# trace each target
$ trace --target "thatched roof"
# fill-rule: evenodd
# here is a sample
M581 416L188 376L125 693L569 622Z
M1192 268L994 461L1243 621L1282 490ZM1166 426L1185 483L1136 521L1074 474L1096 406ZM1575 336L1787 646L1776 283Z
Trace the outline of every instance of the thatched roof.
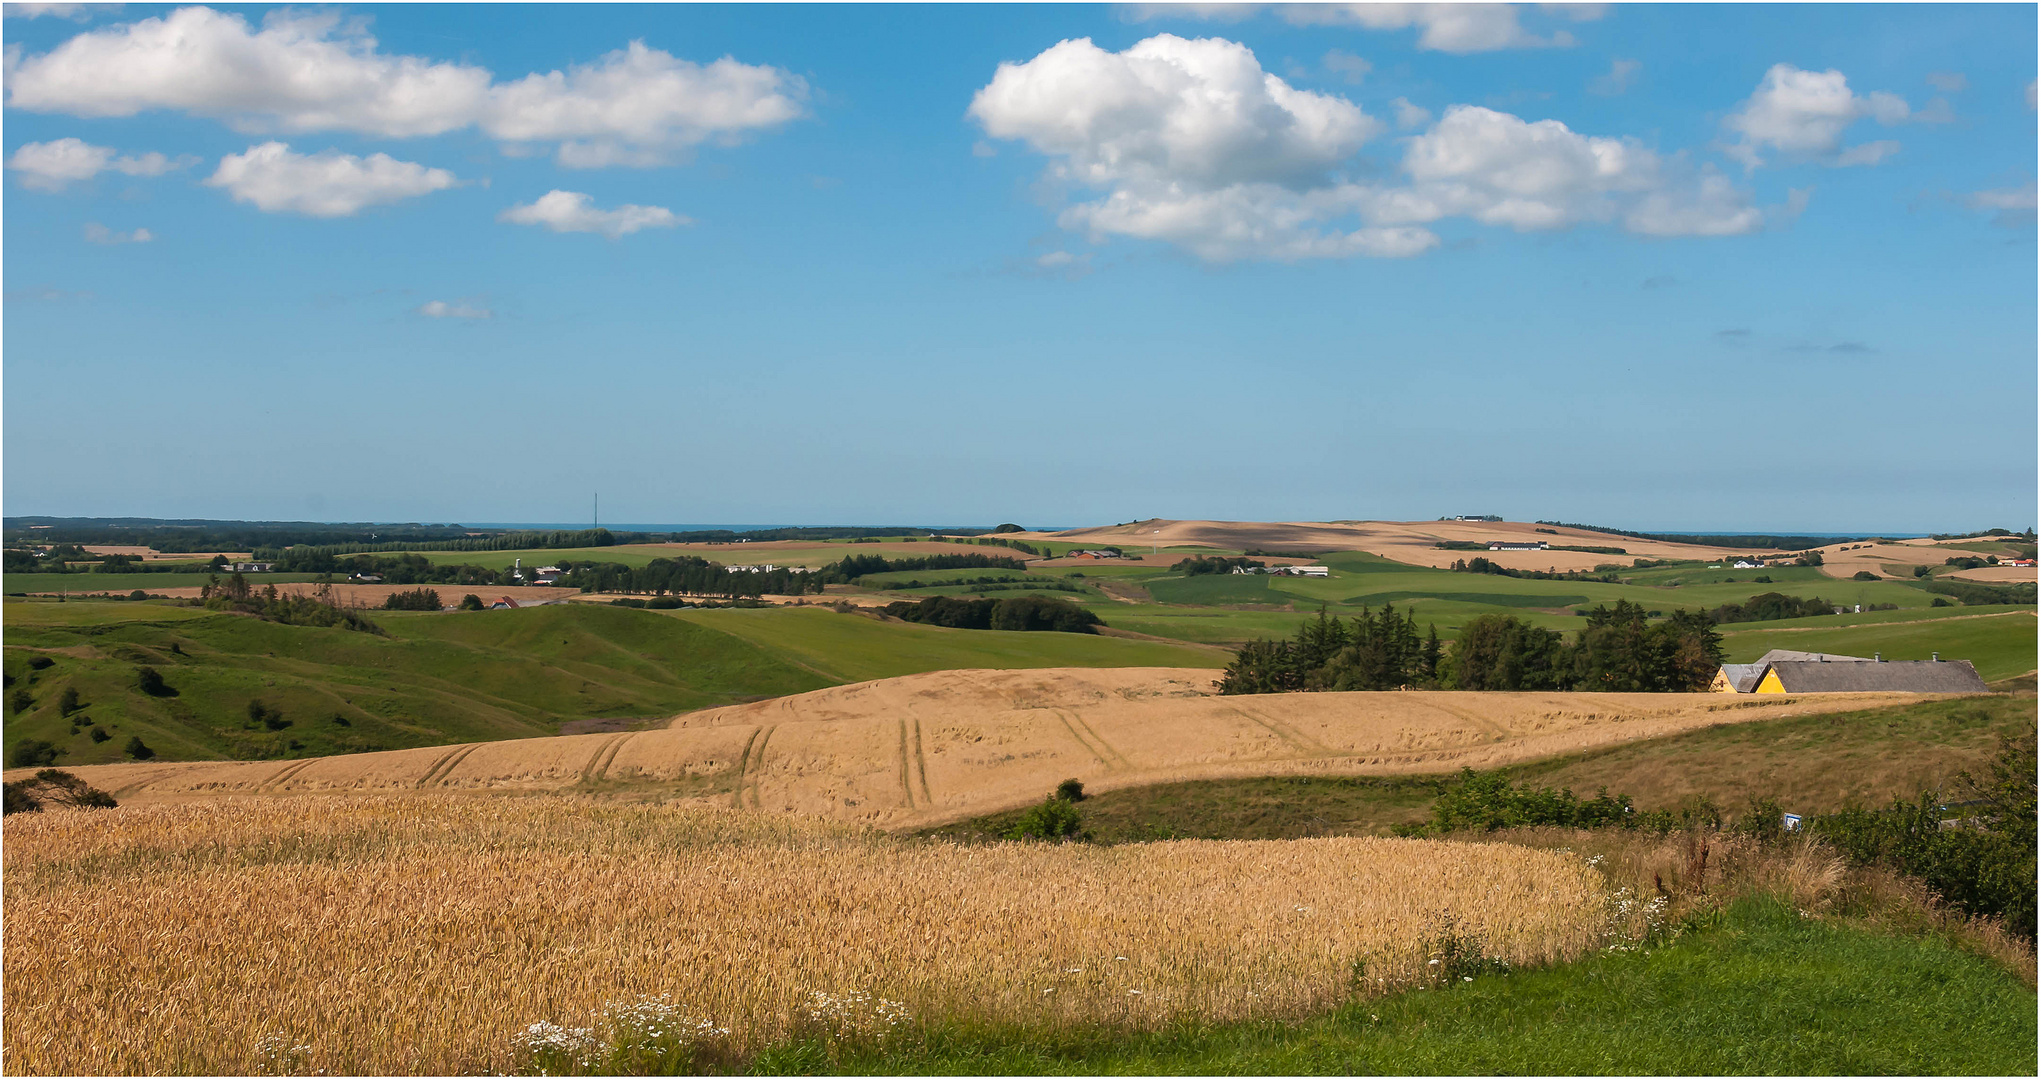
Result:
M1829 662L1793 660L1772 662L1769 667L1787 693L1885 691L1919 693L1983 693L1989 690L1970 662L1961 660L1939 661Z

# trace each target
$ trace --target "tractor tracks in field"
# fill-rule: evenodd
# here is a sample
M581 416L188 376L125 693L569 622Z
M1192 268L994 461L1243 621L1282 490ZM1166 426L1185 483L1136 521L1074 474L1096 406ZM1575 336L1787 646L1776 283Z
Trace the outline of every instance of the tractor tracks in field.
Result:
M580 775L580 782L585 785L594 783L605 778L621 747L640 732L628 732L613 736L599 745Z
M1239 706L1228 705L1229 710L1242 718L1272 734L1295 751L1301 757L1313 758L1342 756L1337 752L1286 723L1278 721Z
M1071 736L1108 771L1130 769L1131 765L1127 758L1107 742L1072 709L1051 709L1052 713L1061 721Z
M898 776L906 810L927 809L933 805L927 774L925 742L918 718L904 718L899 721L898 757L899 761ZM916 790L917 782L919 787L918 796Z
M255 790L258 793L274 792L283 784L321 759L317 758L309 758L289 764L266 780L258 784Z
M469 755L483 744L470 744L455 749L437 759L415 786L420 789L444 782L447 776Z
M750 804L753 809L762 809L762 797L759 790L759 773L762 768L767 745L778 724L757 727L745 744L738 768L738 772L732 795L732 807L738 809L745 808L747 789L750 795Z

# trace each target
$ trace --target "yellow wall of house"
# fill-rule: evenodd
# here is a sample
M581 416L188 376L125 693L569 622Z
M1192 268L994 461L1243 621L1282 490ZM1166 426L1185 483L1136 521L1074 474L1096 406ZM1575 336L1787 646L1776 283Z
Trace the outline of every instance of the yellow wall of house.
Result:
M1780 681L1775 670L1768 670L1754 692L1762 694L1783 694L1787 692Z
M1709 687L1710 692L1721 693L1735 693L1734 688L1724 671L1718 670Z

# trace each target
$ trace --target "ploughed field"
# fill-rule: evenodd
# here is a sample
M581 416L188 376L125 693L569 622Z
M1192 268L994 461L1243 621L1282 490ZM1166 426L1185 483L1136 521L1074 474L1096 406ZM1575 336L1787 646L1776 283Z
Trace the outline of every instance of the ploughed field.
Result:
M259 798L11 816L5 824L5 1056L12 1074L456 1074L589 1069L587 1031L625 1042L685 1037L703 1054L741 1055L803 1033L873 1041L901 1022L950 1021L1048 1031L1100 1023L1150 1030L1183 1020L1300 1019L1350 998L1423 984L1440 930L1480 937L1487 954L1521 966L1574 959L1633 928L1611 924L1600 877L1580 856L1508 845L1360 838L1276 842L1190 841L1112 848L1076 845L957 847L818 821L561 796L432 797Z
M477 791L621 791L715 806L807 815L892 828L913 828L1001 810L1039 800L1063 778L1079 778L1092 792L1200 778L1285 775L1434 774L1466 766L1483 769L1721 724L1868 708L1917 698L1898 694L1765 695L1418 692L1216 695L1212 671L1187 667L941 671L873 681L684 714L658 729L480 743L276 762L129 763L74 768L78 775L129 805L239 795Z

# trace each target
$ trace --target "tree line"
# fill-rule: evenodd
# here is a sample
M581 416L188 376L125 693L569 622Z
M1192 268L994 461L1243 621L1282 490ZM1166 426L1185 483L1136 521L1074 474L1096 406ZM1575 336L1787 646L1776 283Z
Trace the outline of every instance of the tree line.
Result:
M943 596L930 596L918 602L900 601L881 608L883 614L911 622L963 629L1097 633L1096 628L1105 624L1096 614L1087 609L1062 599L1035 596L972 600Z
M639 568L615 563L562 560L559 565L563 573L557 584L587 592L624 592L739 597L820 593L824 584L820 574L794 571L783 567L768 571L734 570L694 555L675 558L658 558Z
M1173 564L1170 569L1188 576L1199 576L1219 574L1231 574L1235 568L1246 569L1261 568L1267 566L1264 562L1244 557L1192 556Z
M946 553L937 555L888 558L880 555L853 554L824 567L815 575L823 583L854 583L866 575L900 571L928 571L983 568L1022 571L1027 569L1025 562L1016 558L974 553Z
M1570 643L1557 631L1536 627L1512 615L1483 615L1470 620L1449 648L1441 649L1434 629L1419 641L1414 612L1398 617L1392 605L1345 620L1320 612L1317 620L1305 623L1293 640L1255 640L1242 647L1220 682L1221 694L1316 690L1382 690L1412 688L1479 690L1579 690L1629 692L1677 692L1705 690L1722 662L1723 650L1709 614L1683 611L1653 623L1640 606L1621 600L1614 607L1598 606L1586 613L1587 624Z

